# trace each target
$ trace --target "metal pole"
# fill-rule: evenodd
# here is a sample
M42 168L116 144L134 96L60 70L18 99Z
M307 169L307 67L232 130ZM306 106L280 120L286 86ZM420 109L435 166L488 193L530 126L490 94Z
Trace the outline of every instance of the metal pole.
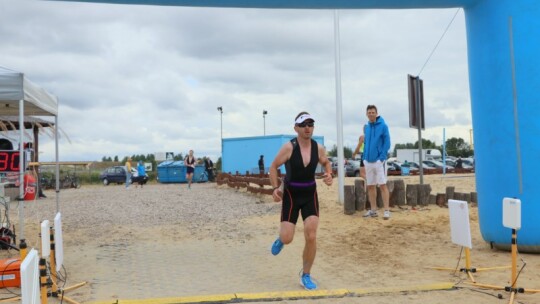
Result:
M474 150L473 138L473 134L472 136L473 129L469 129L470 137L470 144L471 150Z
M443 128L443 175L446 174L446 128Z
M19 195L18 199L19 205L19 241L23 240L25 239L24 234L24 190L25 192L24 185L25 156L24 145L24 101L22 98L19 102L19 129L20 133L19 152L20 153L19 160Z
M223 126L222 121L222 117L223 111L221 107L220 109L220 127L221 133L220 137L221 145L221 157L223 157ZM223 162L223 158L222 159L221 161Z
M55 134L55 173L56 179L55 183L56 195L56 209L57 213L60 212L59 198L60 194L60 189L59 184L60 186L59 179L59 153L58 132L58 115L59 114L55 115L55 130L54 128Z
M416 110L418 134L419 150L419 170L420 184L423 185L423 170L422 143L421 130L422 128L422 119L421 114L422 112L420 108L421 107L420 98L420 79L418 75L416 78Z
M335 57L336 91L336 111L337 133L338 170L338 201L340 204L344 204L344 164L343 137L342 112L341 78L340 59L340 43L339 20L339 15L338 10L334 10L334 26L335 48Z
M222 117L223 111L222 106L217 107L217 109L220 113L220 140L221 150L220 155L221 153L221 158L223 157L223 130ZM223 163L223 159L221 159L221 163L222 161ZM223 165L222 163L221 165Z
M266 133L265 130L265 115L263 112L263 133L264 137Z

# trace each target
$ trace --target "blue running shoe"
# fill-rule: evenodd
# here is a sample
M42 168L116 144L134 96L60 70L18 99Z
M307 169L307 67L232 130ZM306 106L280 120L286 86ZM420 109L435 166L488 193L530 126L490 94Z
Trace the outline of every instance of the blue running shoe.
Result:
M271 248L271 252L274 256L279 254L282 249L284 245L282 241L278 237L274 243L273 244Z
M300 282L303 287L307 290L313 290L317 289L317 285L311 280L310 274L304 274L306 273L302 274Z

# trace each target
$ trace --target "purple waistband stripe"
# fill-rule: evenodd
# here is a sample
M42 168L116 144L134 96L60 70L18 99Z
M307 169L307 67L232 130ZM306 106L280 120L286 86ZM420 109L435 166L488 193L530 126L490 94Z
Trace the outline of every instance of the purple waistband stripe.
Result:
M307 187L315 185L317 183L314 181L310 181L312 182L289 182L288 184L295 187Z

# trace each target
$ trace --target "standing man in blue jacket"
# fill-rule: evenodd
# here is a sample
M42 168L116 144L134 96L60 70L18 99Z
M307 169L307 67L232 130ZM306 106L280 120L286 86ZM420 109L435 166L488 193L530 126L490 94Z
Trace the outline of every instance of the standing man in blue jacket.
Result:
M377 191L376 186L379 185L381 192L384 208L383 219L387 220L390 218L389 199L389 191L386 184L387 180L386 173L386 164L387 154L390 148L390 136L388 127L382 117L378 115L377 109L375 105L368 105L366 112L369 122L365 125L364 152L362 158L366 171L367 186L370 205L371 209L364 214L364 217L377 217L377 202L376 204Z

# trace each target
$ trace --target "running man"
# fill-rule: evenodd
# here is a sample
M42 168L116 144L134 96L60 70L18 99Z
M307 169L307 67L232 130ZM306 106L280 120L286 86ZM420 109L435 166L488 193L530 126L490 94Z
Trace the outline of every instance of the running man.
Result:
M185 156L184 162L186 166L187 171L186 172L186 179L188 182L188 189L190 189L191 188L192 180L195 169L196 159L193 154L194 152L193 150L189 150L189 155Z
M366 172L367 185L369 200L371 208L364 215L364 217L377 217L377 201L376 203L377 192L376 185L380 186L382 199L385 210L382 218L386 220L390 219L389 198L389 191L386 184L387 180L386 173L386 164L387 154L390 148L390 136L388 127L382 117L378 115L376 105L367 105L366 114L369 120L364 129L365 133L364 150L362 159L364 163Z
M319 203L316 189L315 172L319 162L325 170L323 181L328 186L333 184L331 162L327 159L325 148L312 139L314 128L314 119L308 112L301 112L296 116L294 129L298 136L283 145L271 165L269 171L270 180L273 188L273 199L277 202L282 201L281 221L279 236L273 244L271 250L272 255L278 255L284 246L292 242L298 217L301 212L304 223L304 229L305 245L303 253L303 264L300 282L303 287L308 290L313 290L318 287L311 279L310 272L316 256L316 237L319 220ZM286 174L283 187L280 187L278 168L285 164Z

